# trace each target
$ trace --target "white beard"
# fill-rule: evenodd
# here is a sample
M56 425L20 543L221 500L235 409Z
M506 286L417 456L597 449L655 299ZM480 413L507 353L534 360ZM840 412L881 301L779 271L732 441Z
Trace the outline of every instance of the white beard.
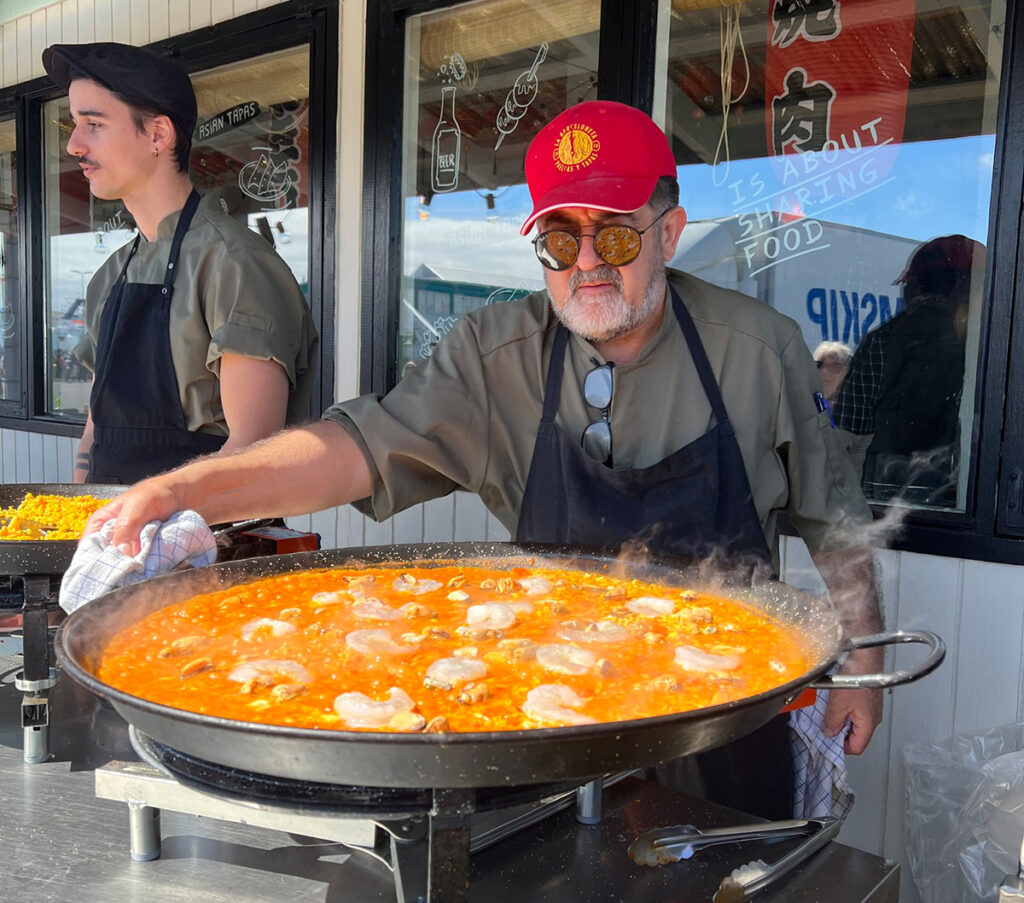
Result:
M636 307L630 306L622 295L622 280L617 268L603 265L585 273L577 272L570 279L564 304L560 308L556 306L548 289L549 301L559 320L572 332L593 343L610 341L627 334L645 322L658 311L665 298L667 281L664 269L660 266L655 270L640 305ZM576 291L580 285L597 281L611 283L607 296L589 301L577 296Z

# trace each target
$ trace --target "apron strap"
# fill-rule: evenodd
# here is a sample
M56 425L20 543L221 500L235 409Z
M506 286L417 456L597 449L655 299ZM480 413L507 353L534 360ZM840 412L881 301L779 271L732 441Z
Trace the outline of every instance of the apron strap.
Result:
M170 296L173 290L173 284L175 276L175 269L179 256L181 246L200 201L200 197L197 191L193 188L185 204L179 217L173 238L161 290L162 296Z
M128 256L124 264L112 289L119 289L127 280L127 273L128 267L139 246L142 233L138 233L135 238Z
M559 322L555 335L546 379L542 423L553 423L558 410L560 391L564 368L564 359L569 333L565 326Z
M674 313L685 337L692 359L715 418L717 424L724 425L731 432L728 416L718 384L714 376L710 363L691 316L674 288L670 285Z

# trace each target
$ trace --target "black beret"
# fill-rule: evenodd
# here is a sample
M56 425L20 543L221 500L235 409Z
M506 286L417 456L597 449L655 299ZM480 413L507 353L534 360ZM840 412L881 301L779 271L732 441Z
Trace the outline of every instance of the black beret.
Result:
M42 61L47 73L66 91L75 77L87 77L124 98L128 103L148 107L168 116L190 137L195 127L197 118L196 98L189 77L182 69L168 58L147 49L119 43L90 43L86 44L55 44L43 50Z

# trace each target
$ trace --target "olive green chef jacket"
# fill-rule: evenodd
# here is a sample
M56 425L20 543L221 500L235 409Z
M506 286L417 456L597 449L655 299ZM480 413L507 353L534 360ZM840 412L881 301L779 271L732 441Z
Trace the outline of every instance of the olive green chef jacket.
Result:
M170 309L170 348L187 429L228 436L220 395L219 378L220 356L226 353L279 362L287 373L290 387L286 423L295 424L308 421L310 399L316 371L317 332L302 293L289 268L266 240L223 211L215 192L203 196L184 239L179 258ZM90 371L94 371L100 318L110 290L118 277L132 245L128 243L112 254L88 284L86 303L86 334L73 352ZM157 239L151 243L143 237L128 267L128 281L161 284L180 210L159 222Z
M478 493L487 507L514 536L542 410L544 383L557 320L543 291L519 301L485 307L462 317L432 352L385 397L367 395L332 406L323 416L343 425L362 447L373 474L372 497L356 505L381 521L409 506L461 489ZM768 546L776 551L779 513L785 511L813 553L837 547L849 540L848 527L870 522L871 515L848 457L838 443L827 412L819 413L813 397L820 388L819 376L796 323L762 302L670 269L667 275L695 321L735 431ZM703 435L713 424L711 410L670 305L666 305L661 326L633 364L616 366L611 418L616 469L650 466ZM561 426L577 437L598 414L581 396L585 374L603 360L590 343L573 335L567 348L558 419Z

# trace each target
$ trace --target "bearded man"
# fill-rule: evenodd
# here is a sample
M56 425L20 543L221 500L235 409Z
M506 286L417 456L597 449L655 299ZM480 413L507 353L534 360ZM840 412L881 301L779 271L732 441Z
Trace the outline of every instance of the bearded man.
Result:
M90 530L115 517L114 541L135 549L144 523L192 507L212 522L305 512L351 502L378 520L456 490L475 492L517 540L612 549L638 543L655 552L704 560L713 555L731 567L776 570L779 515L784 511L810 547L848 634L873 634L881 628L870 549L849 543L844 527L871 521L855 472L833 436L826 409L817 407L818 375L797 324L761 302L666 268L686 222L669 141L648 115L622 104L597 100L571 107L537 133L526 158L526 179L535 205L521 232L539 227L533 242L548 289L516 302L486 307L463 316L433 351L385 397L370 395L334 405L317 425L292 430L229 458L209 458L138 485L98 514ZM786 717L782 716L737 743L658 769L665 781L766 818L786 818L793 812L793 779ZM847 752L862 752L882 715L878 691L834 691L824 728L835 735L844 729ZM845 665L848 674L880 671L878 650L858 650Z

